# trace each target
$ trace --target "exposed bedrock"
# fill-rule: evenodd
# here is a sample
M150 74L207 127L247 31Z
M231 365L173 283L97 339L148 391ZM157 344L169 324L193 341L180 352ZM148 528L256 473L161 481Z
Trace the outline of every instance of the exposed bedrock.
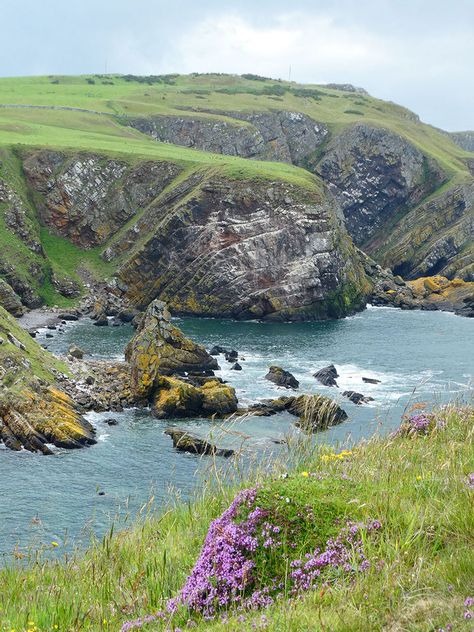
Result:
M213 152L249 158L287 162L298 164L313 153L324 141L329 132L326 126L299 112L287 111L273 112L213 112L214 117L206 117L205 113L201 114L181 116L159 116L131 119L128 124L157 140Z
M141 208L151 202L179 172L180 168L171 163L149 161L131 165L127 162L87 153L81 153L70 156L63 152L43 150L29 155L23 160L23 167L29 186L42 196L37 198L41 220L57 233L84 248L90 248L104 243Z
M440 185L444 178L444 174L434 160L428 158L418 149L404 138L385 129L363 124L356 124L332 139L316 169L335 195L343 210L348 230L357 245L364 247L374 233L396 214L417 204Z
M468 281L474 281L474 181L467 181L423 203L406 214L392 230L383 235L377 235L367 244L368 250L374 252L377 258L382 264L393 268L395 273L409 279L440 274L451 279L456 277Z
M142 309L157 297L165 301L173 313L245 318L292 320L338 318L364 307L366 289L364 273L331 199L326 193L306 190L285 182L235 181L220 178L208 181L195 188L179 202L169 206L160 205L154 208L133 227L134 235L144 237L143 245L118 271L119 284L124 290L126 298L135 306ZM118 240L105 254L112 259L124 250ZM130 236L125 234L122 243L129 243Z

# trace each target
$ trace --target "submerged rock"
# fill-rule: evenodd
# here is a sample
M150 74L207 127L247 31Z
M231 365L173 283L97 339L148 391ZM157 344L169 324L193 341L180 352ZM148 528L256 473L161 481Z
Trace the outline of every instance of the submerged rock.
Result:
M171 427L164 431L173 441L173 445L177 450L191 453L204 455L229 457L234 454L234 450L230 449L220 449L208 442L185 431L179 428Z
M362 377L362 381L365 383L374 384L378 384L382 381L374 378L365 377Z
M326 386L333 386L338 387L336 379L339 375L335 366L332 364L319 370L315 373L313 375L319 382Z
M171 323L171 317L165 303L159 300L154 300L149 306L134 337L127 346L125 353L126 358L130 365L132 387L138 397L147 397L153 392L155 379L160 375L183 374L187 372L195 372L212 370L218 368L217 361L201 346L186 338L182 332Z
M265 379L269 380L278 386L283 386L281 387L296 389L299 387L299 383L293 375L289 372L277 366L269 366L269 372L265 375Z
M352 390L343 391L342 395L347 398L352 402L357 405L359 405L373 401L373 398L369 396L365 396L362 394Z

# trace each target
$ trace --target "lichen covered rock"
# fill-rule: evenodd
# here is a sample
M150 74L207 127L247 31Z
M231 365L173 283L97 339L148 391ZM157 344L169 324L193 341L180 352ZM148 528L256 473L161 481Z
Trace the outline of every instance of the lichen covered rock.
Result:
M125 354L127 360L130 364L132 388L138 397L146 398L153 392L155 379L160 375L182 374L189 372L209 371L218 368L217 361L201 346L186 338L182 332L171 323L171 317L165 303L159 300L155 300L150 304L134 337L127 346Z
M174 377L159 376L154 382L153 413L160 418L175 418L222 416L235 412L237 408L237 400L234 388L216 381L210 381L198 387Z

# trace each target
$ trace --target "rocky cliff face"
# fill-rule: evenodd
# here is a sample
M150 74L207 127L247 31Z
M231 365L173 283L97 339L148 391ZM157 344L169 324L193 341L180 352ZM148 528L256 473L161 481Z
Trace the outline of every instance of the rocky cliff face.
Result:
M369 252L385 265L393 268L394 272L410 279L439 274L452 278L456 277L469 281L474 281L474 182L468 182L457 186L411 210L388 233L375 235L374 239L367 244Z
M474 131L465 131L463 132L456 132L450 133L450 136L455 143L459 146L467 151L474 152Z
M345 130L331 141L316 169L323 179L329 183L330 188L342 207L349 232L357 245L364 247L374 233L401 211L405 211L418 203L440 185L444 176L439 167L414 146L401 137L384 129L361 124L357 124Z
M155 298L164 299L175 313L228 316L240 318L318 319L344 316L364 306L364 275L331 197L317 181L308 189L281 181L235 179L198 170L169 183L180 171L174 164L145 162L130 166L95 155L68 156L54 152L40 152L25 158L25 170L30 188L40 200L42 219L52 229L84 248L97 244L104 244L103 258L110 263L116 263L118 286L133 307L144 309Z
M316 319L343 316L364 304L363 274L356 263L346 234L336 215L336 210L330 199L280 182L268 183L230 181L226 179L211 179L197 187L171 210L161 206L150 210L152 214L142 218L133 229L139 236L150 224L156 227L138 252L119 269L118 275L127 297L135 306L144 306L157 296L166 301L174 313L224 316L237 318Z
M277 111L275 112L223 112L215 113L226 117L205 118L204 114L193 116L160 116L134 119L128 122L133 127L157 140L213 152L249 158L287 162L297 164L310 155L323 143L328 133L326 126L299 112Z
M39 209L40 216L44 224L82 248L90 248L104 243L141 208L153 200L178 174L181 169L172 163L156 162L141 163L135 167L126 162L86 153L73 156L58 152L44 150L30 155L22 162L29 186L37 193L41 194Z
M427 203L436 218L438 240L432 241L421 226L414 227L418 213L403 219L411 210L415 209L445 181L445 174L435 161L425 155L413 144L403 137L381 127L359 123L344 129L338 134L331 135L326 126L299 112L280 111L268 112L207 112L194 115L134 119L131 125L156 139L215 152L244 157L288 162L304 166L319 175L329 186L343 211L347 228L355 243L385 265L396 266L407 275L441 273L470 279L472 258L462 254L472 232L467 219L453 231L453 218L459 215L461 205L469 209L469 196L457 189ZM461 133L453 139L467 149L471 146L471 133ZM391 244L404 243L404 250Z

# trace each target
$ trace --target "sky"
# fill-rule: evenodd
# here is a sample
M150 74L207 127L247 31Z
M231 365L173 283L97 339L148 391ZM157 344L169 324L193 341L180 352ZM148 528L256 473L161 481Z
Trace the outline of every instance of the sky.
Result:
M0 76L108 73L149 74L203 72L252 73L287 79L291 70L291 79L303 83L350 83L363 87L376 97L397 102L416 112L424 121L450 131L474 129L474 0L248 0L0 0Z

